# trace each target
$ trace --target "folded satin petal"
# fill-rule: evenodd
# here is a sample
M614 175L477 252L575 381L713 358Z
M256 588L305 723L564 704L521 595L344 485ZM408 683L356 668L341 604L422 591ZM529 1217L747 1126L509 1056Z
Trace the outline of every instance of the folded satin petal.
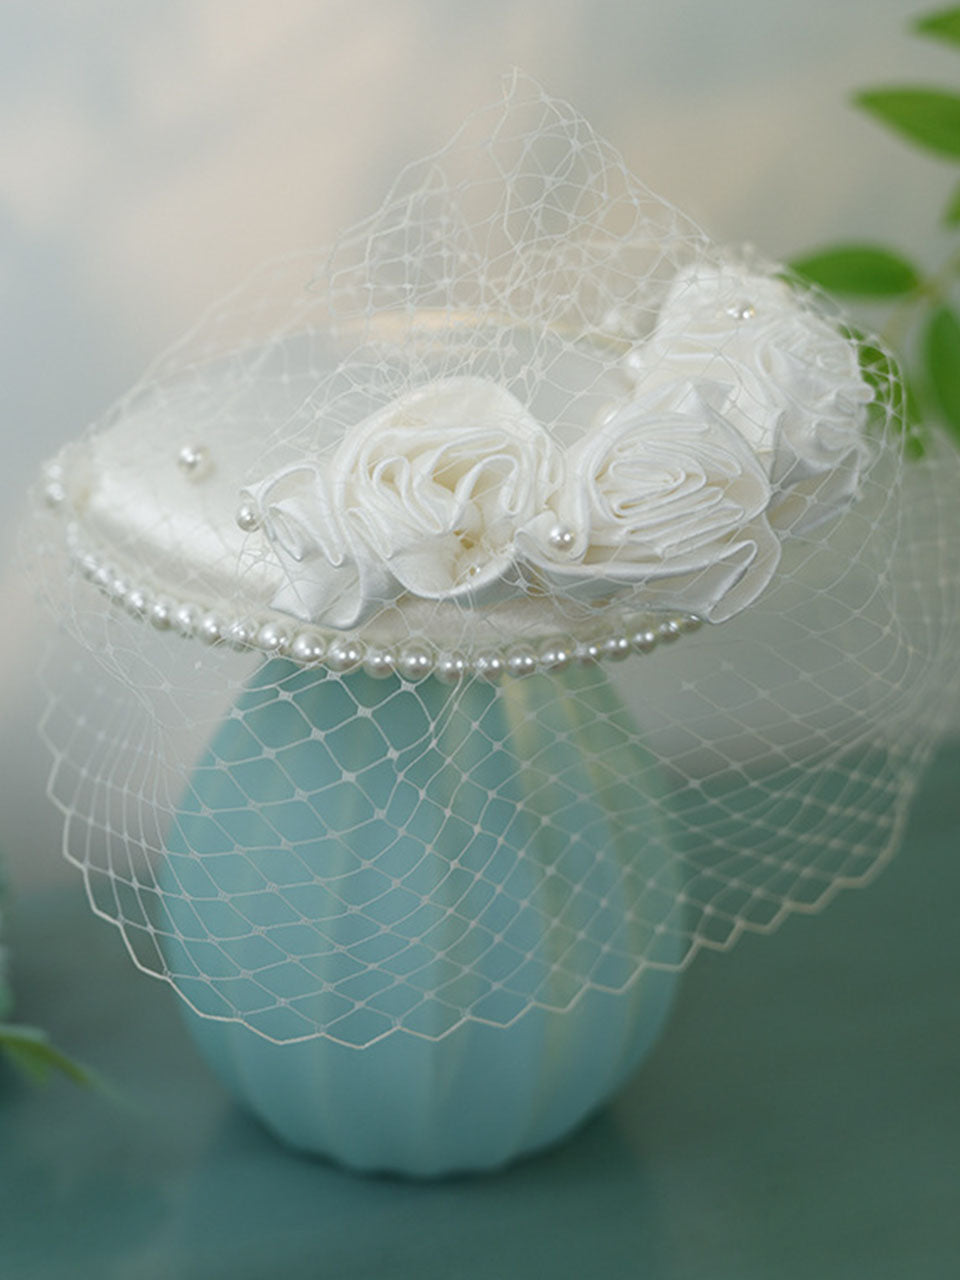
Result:
M264 534L273 547L287 559L297 563L320 554L334 567L342 563L347 555L344 535L337 521L324 468L318 463L308 462L287 466L256 483L245 486L240 493L241 501L252 505Z
M670 382L707 380L726 389L726 402L713 404L753 448L766 467L774 486L770 512L771 523L794 534L806 533L843 510L857 494L860 476L871 455L864 433L867 406L875 396L861 373L856 344L829 320L805 307L802 297L781 279L749 271L736 262L692 266L678 273L664 301L653 333L626 356L624 364L634 378L636 394L643 396Z
M514 539L517 526L532 519L559 486L563 467L559 451L548 433L508 390L484 378L464 376L433 381L403 394L346 432L339 446L324 460L290 466L246 488L245 495L254 504L263 532L289 578L273 605L312 621L343 628L360 623L401 594L474 605L494 603L524 589L515 567Z
M864 428L867 408L874 394L861 378L856 383L851 379L849 367L837 368L838 351L823 351L814 372L789 352L784 355L785 366L793 366L790 385L795 388L798 402L784 411L778 428L771 471L774 488L769 517L774 527L795 536L805 535L845 510L859 495L861 477L874 454Z
M358 625L399 593L399 586L383 565L370 555L358 557L352 551L333 502L327 472L319 462L292 464L241 490L241 500L253 506L262 533L284 571L285 581L271 601L272 606L304 621L320 621L337 629Z
M287 565L287 580L271 601L273 607L307 622L320 622L340 631L361 625L397 597L400 589L395 578L382 563L369 558L334 566L319 557L314 557L302 564Z
M712 623L724 622L752 604L764 591L776 570L781 554L781 542L765 521L757 521L750 526L744 539L732 542L722 550L714 562L668 578L647 580L643 589L643 608L686 611Z
M658 406L659 392L622 407L568 451L566 479L549 512L542 513L518 533L518 544L528 565L550 588L580 600L601 599L630 585L643 589L644 602L689 610L713 621L728 617L758 596L772 576L779 558L779 542L765 518L771 491L766 471L740 433L704 402L696 413L665 410ZM685 391L679 390L680 401L694 405Z

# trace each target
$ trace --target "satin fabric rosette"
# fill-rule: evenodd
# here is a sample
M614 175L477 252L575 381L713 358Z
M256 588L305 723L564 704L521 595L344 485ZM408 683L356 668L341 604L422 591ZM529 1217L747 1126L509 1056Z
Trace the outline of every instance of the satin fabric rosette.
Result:
M861 472L871 456L865 431L866 409L875 395L863 375L856 345L835 321L815 312L809 299L779 278L731 258L720 258L682 269L668 290L651 339L633 349L624 361L635 377L639 394L647 393L651 383L707 379L727 392L716 405L767 467L773 489L769 514L776 528L793 536L802 536L841 513L857 496Z
M632 586L650 606L687 611L712 622L722 621L750 604L770 581L780 557L780 544L766 517L772 489L765 469L741 434L710 403L717 389L683 384L671 394L637 399L613 411L606 422L580 439L567 455L566 479L549 509L519 534L526 561L551 589L581 599L606 599Z
M429 383L395 399L350 430L325 462L291 465L244 490L289 578L272 602L276 608L297 617L343 629L360 625L402 594L477 608L520 593L514 550L515 531L538 512L560 483L560 455L550 436L509 391L487 380L462 376Z
M288 577L273 605L307 621L344 629L361 625L387 604L405 596L475 608L522 596L536 584L576 602L629 598L635 607L682 610L713 623L727 620L758 598L780 562L781 536L806 536L854 502L870 451L863 427L874 393L861 374L855 346L783 282L727 262L682 270L665 296L651 334L625 354L620 367L628 389L565 449L508 389L476 376L432 380L401 395L346 431L341 443L321 460L288 465L243 491Z

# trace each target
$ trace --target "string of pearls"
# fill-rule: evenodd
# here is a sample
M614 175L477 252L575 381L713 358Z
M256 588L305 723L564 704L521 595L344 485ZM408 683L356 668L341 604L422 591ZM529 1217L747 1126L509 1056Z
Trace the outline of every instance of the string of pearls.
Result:
M558 635L487 651L471 656L438 649L425 642L413 641L393 647L374 646L358 638L292 625L295 621L278 615L257 619L241 618L229 619L195 601L173 600L130 581L107 561L78 545L75 530L70 553L81 574L115 605L160 631L168 631L212 645L224 644L241 651L250 650L288 659L305 666L324 665L333 672L345 673L361 669L374 678L397 676L410 683L431 676L450 684L475 675L491 681L561 671L572 665L622 660L633 654L646 654L699 628L702 620L691 614L645 615L623 625L623 629L590 640Z

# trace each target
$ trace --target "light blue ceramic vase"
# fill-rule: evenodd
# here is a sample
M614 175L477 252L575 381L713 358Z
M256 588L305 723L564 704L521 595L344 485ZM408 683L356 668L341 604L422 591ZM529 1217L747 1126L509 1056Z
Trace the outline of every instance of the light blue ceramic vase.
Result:
M430 678L413 686L365 675L333 677L277 659L259 670L197 767L172 828L160 881L167 960L200 1015L187 1011L191 1033L216 1074L271 1130L295 1147L328 1156L354 1169L425 1176L492 1168L557 1141L606 1100L651 1048L665 1019L676 979L669 967L676 884L652 763L609 682L597 668L512 680L497 688L478 678L452 688ZM655 954L664 967L650 966L630 984L626 955ZM273 1040L223 1017L236 1010ZM282 1044L308 1034L317 1020L331 1033Z

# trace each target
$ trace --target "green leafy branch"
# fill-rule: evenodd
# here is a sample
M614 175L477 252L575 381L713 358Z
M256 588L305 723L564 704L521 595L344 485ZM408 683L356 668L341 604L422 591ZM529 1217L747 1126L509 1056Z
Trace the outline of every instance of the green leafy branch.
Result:
M794 273L832 293L891 304L882 338L905 357L907 394L900 406L914 455L923 452L924 418L939 418L960 446L960 317L950 298L960 277L960 248L954 247L938 269L926 274L897 249L874 244L844 243L800 256L789 264ZM960 164L960 94L936 88L895 86L864 90L854 94L853 104L912 144L954 164ZM960 8L956 7L917 18L911 30L960 50ZM890 388L889 370L879 367L884 357L877 347L862 347L865 377ZM960 186L958 182L940 218L946 229L960 231ZM907 348L913 333L918 335L915 353Z
M95 1084L94 1076L54 1046L44 1032L34 1028L8 1022L13 1006L12 994L6 980L6 949L0 944L0 1058L5 1057L24 1074L36 1082L43 1083L56 1071L77 1084L87 1086ZM0 898L6 885L0 881Z
M89 1072L52 1045L46 1033L30 1027L7 1023L0 1025L0 1050L27 1076L40 1083L44 1083L54 1071L67 1077L75 1083L84 1086L91 1086L94 1082Z

